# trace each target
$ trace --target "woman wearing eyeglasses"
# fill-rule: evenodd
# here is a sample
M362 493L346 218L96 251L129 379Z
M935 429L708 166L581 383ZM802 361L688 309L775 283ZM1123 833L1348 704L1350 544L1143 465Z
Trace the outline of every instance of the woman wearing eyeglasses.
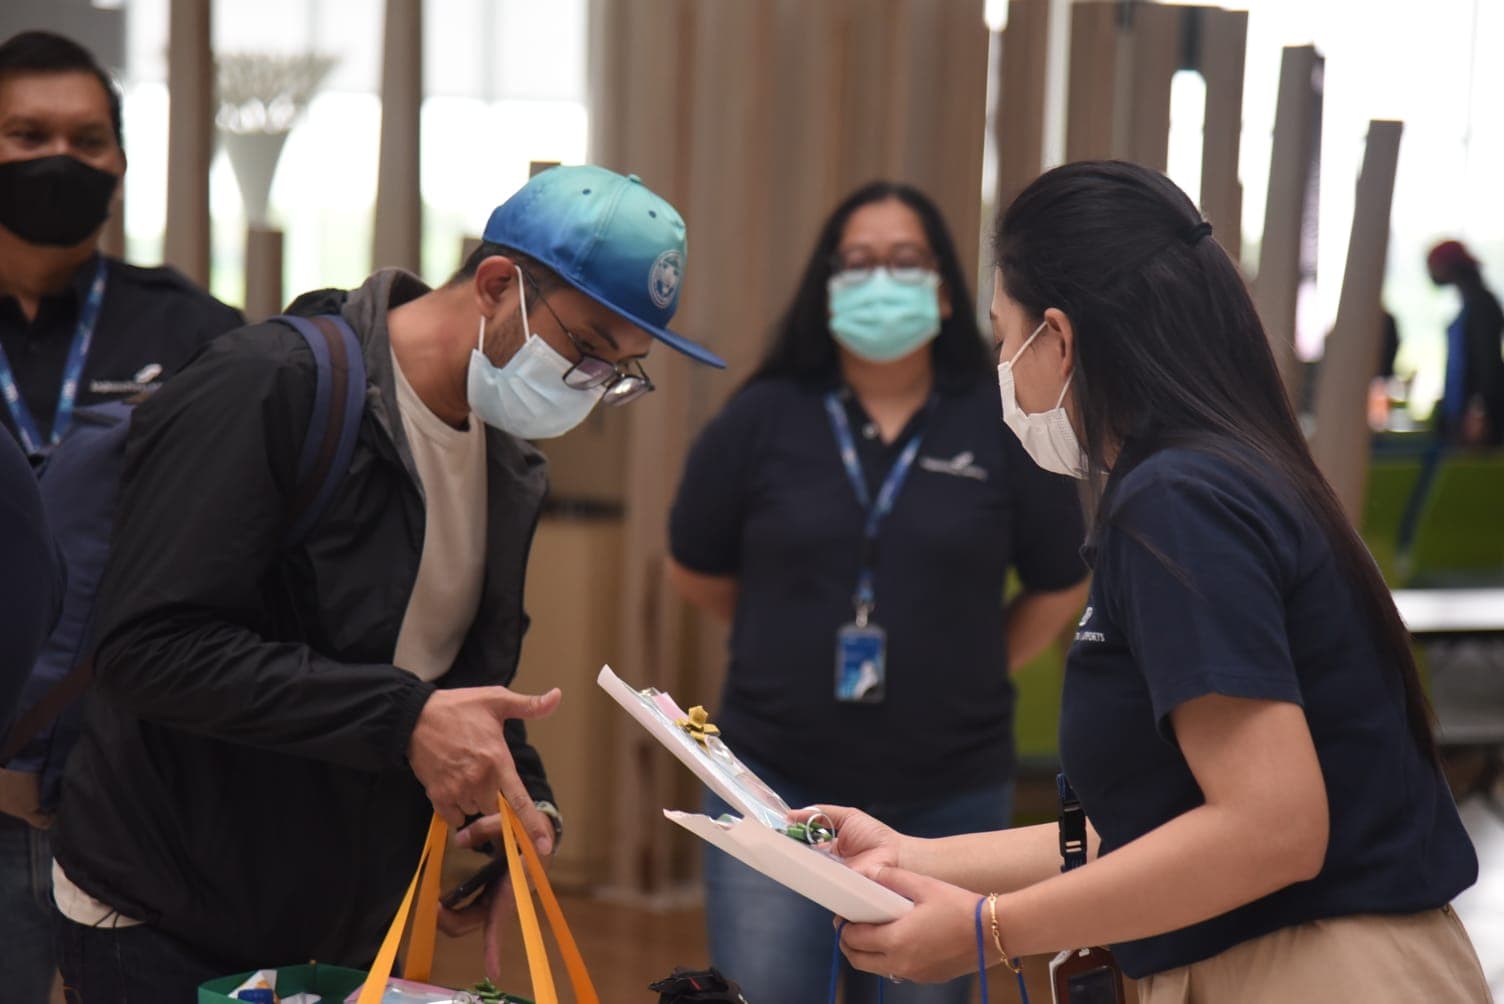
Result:
M937 836L1006 827L1011 819L1014 693L1008 670L1034 658L1078 615L1084 598L1081 514L1072 482L1037 470L1004 427L992 368L952 240L933 202L909 186L879 182L855 191L828 219L762 366L702 434L691 453L671 516L672 575L685 598L732 622L729 671L716 721L730 746L792 805L834 800L859 805L898 828ZM829 913L717 852L707 851L708 912L713 961L755 1001L816 1000L830 979L834 943ZM904 1003L966 1001L967 982L942 987L890 986L886 999ZM847 1002L876 999L876 980L848 973ZM1024 591L1004 607L1009 569L1016 570ZM711 816L728 810L712 796Z
M1092 827L1076 867L1063 875L1055 824L940 841L903 837L854 811L828 808L839 830L837 849L857 867L916 902L913 911L891 924L846 926L841 948L858 968L913 979L942 979L1000 959L1108 944L1145 1004L1281 1004L1326 1002L1482 1004L1490 995L1476 956L1450 901L1477 878L1478 862L1437 761L1431 719L1406 632L1377 568L1309 454L1242 277L1188 197L1159 172L1120 162L1082 162L1055 169L1033 182L999 219L992 318L1006 422L1041 466L1085 479L1093 498L1091 599L1066 664L1060 728L1061 761Z

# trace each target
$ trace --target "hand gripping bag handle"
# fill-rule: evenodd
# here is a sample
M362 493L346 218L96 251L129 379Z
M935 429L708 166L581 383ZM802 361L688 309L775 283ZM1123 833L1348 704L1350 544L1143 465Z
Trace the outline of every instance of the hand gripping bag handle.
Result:
M403 976L409 979L426 982L430 977L437 924L440 878L448 829L442 819L435 814L415 873L386 935L356 1004L380 1004L410 913L414 924ZM503 820L502 836L511 876L525 875L542 904L579 1004L599 1004L599 998L535 848L511 806L498 794L498 806ZM515 897L529 968L535 1004L558 1004L558 997L532 898L528 886L514 885Z

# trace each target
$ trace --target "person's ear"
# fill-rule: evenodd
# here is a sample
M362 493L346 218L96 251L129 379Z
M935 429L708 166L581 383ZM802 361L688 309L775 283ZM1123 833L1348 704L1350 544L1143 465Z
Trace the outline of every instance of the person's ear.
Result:
M1057 308L1047 308L1042 316L1047 330L1043 333L1055 336L1047 339L1048 351L1054 353L1052 360L1062 381L1068 378L1074 368L1075 363L1074 338L1074 329L1070 319L1065 313Z
M943 281L938 286L937 293L939 304L939 311L942 321L947 321L951 319L953 312L953 307L949 285Z
M519 282L517 267L511 259L504 255L493 255L480 262L473 277L472 286L477 308L481 315L489 319L495 316Z

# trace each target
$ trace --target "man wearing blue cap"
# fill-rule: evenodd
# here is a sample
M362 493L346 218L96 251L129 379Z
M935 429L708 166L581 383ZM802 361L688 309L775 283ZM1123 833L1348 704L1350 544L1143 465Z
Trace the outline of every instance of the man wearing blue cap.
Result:
M226 334L135 412L100 609L95 689L84 734L69 763L58 828L56 882L63 978L89 1002L188 999L213 976L309 960L363 967L373 957L421 849L431 808L462 830L459 842L479 846L495 834L495 792L504 793L545 855L563 831L544 772L521 721L550 714L560 698L557 688L535 697L511 691L527 617L521 606L526 558L545 488L544 459L526 440L563 435L602 401L619 406L653 389L643 363L655 339L713 366L716 356L669 330L684 268L684 224L675 209L639 182L596 167L557 167L538 176L491 215L482 245L448 284L433 290L401 270L378 271L357 290L308 293L290 308L295 315L339 315L359 337L359 359L333 370L338 380L365 367L354 444L306 535L289 535L290 514L301 510L300 457L312 416L331 412L310 343L280 322ZM442 918L452 934L502 915L504 895L487 904ZM495 970L495 939L487 937L487 970Z

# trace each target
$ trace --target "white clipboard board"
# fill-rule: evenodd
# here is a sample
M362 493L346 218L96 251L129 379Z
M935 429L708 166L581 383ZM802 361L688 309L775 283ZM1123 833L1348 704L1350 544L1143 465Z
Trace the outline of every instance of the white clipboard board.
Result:
M742 819L728 823L700 814L663 810L667 818L772 879L852 922L874 923L895 920L913 908L913 902L846 866L830 851L815 848L782 834L789 808L775 792L744 766L723 742L713 740L702 747L676 723L688 715L665 692L632 689L606 665L598 676L598 684L708 787L741 813Z

